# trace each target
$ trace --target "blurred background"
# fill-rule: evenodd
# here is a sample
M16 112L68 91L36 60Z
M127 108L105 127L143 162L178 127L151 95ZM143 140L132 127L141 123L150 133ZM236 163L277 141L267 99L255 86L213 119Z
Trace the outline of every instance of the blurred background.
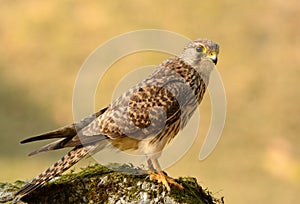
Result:
M226 91L227 101L227 119L221 139L212 155L203 161L198 160L199 151L209 126L210 118L210 101L207 95L200 107L201 123L198 137L190 150L180 161L166 170L171 176L192 176L197 178L199 183L213 192L216 197L225 196L225 203L296 203L300 199L295 196L300 192L300 96L299 92L300 68L300 3L295 0L255 0L197 1L193 0L179 1L140 1L136 0L118 1L36 1L32 0L22 1L1 0L0 12L0 182L31 179L63 155L65 151L41 154L33 157L26 157L27 153L43 144L39 143L20 145L19 141L27 137L59 127L72 122L72 93L77 74L83 62L96 47L119 34L140 29L164 29L178 33L193 39L201 37L210 38L220 44L220 51L218 69L221 74ZM144 52L131 55L117 62L111 72L108 72L98 87L95 110L101 108L109 103L115 86L123 75L137 67L149 64L158 64L169 55L158 53ZM93 161L89 160L76 165L76 170Z

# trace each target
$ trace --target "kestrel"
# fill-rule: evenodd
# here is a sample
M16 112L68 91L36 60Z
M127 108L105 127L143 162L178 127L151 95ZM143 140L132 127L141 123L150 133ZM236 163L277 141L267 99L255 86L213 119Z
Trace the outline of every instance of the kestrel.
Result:
M158 159L165 146L176 136L180 129L184 128L202 99L208 84L210 73L217 62L219 51L219 45L212 41L207 39L198 39L188 43L181 53L162 62L148 77L131 88L105 108L87 117L80 121L53 131L23 140L21 143L26 143L41 140L59 138L59 140L55 141L32 152L28 155L33 155L41 152L69 147L74 148L63 157L42 173L28 183L15 194L15 199L19 199L38 188L55 177L61 174L87 155L97 152L106 147L108 143L122 151L129 150L137 150L146 156L149 169L150 179L154 179L164 184L168 191L170 191L170 184L178 188L183 189L183 187L170 177L163 172L159 164Z

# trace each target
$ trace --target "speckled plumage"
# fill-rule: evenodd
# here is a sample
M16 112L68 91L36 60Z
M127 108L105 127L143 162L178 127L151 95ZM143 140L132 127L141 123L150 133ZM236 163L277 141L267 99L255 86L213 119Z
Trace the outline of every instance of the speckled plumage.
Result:
M210 72L213 68L212 64L217 62L217 57L219 50L219 46L215 43L206 39L200 39L190 42L179 55L170 58L160 64L151 75L131 88L114 101L107 107L86 118L81 121L54 131L24 140L22 143L53 138L62 138L31 153L32 155L40 152L68 147L75 147L71 151L60 160L26 185L16 193L16 200L36 189L56 176L62 173L81 159L91 152L98 151L105 147L105 142L108 142L120 150L126 150L130 149L137 150L146 155L147 157L150 170L161 173L162 171L157 160L161 152L167 143L176 136L180 129L184 128L193 113L202 99L208 83Z

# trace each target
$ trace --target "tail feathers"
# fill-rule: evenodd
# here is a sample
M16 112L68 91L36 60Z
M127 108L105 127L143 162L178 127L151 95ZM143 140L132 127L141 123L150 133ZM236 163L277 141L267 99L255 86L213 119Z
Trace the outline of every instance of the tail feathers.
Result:
M72 166L94 149L94 146L90 145L92 146L81 147L83 146L76 147L67 154L62 158L34 179L29 183L27 184L22 188L15 194L15 201L19 200L24 196L41 187L41 186L55 177L61 174Z

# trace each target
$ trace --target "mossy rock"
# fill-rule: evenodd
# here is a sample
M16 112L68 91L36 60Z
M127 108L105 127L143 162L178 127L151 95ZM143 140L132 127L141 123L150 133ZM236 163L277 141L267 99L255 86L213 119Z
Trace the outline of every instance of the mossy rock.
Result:
M175 180L184 187L184 190L180 190L176 188L172 187L169 193L164 186L154 181L150 181L149 176L142 174L138 174L139 170L129 165L124 165L113 168L107 168L97 164L83 169L77 173L66 174L53 181L50 182L41 188L23 197L22 200L25 203L49 203L53 204L58 203L118 203L116 204L139 203L152 204L159 203L178 204L176 203L199 204L215 204L224 203L222 198L221 200L212 197L210 192L203 189L197 182L195 178L180 178ZM0 203L12 199L13 193L17 191L25 182L18 181L12 184L6 183L0 183Z

